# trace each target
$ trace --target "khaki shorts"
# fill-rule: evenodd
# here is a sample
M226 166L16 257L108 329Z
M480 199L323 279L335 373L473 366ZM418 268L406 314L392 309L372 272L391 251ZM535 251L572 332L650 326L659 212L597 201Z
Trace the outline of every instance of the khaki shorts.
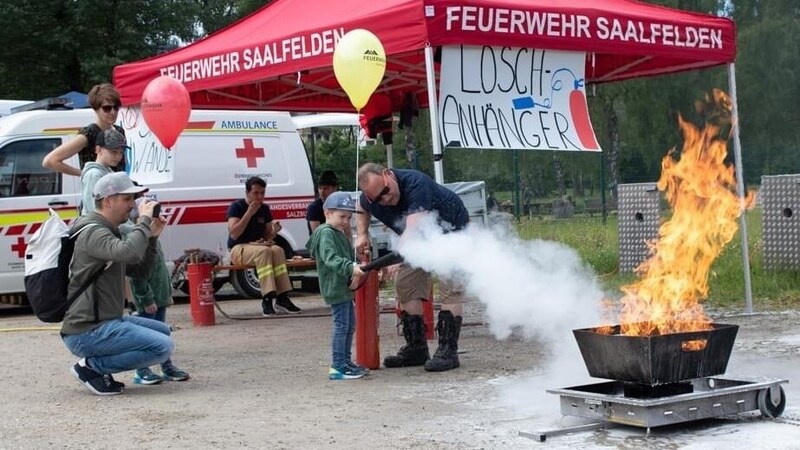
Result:
M421 269L402 264L399 269L395 279L395 289L398 300L401 305L414 300L428 300L431 293L432 285L432 278L429 273ZM448 280L439 280L439 292L438 301L443 304L461 304L463 295L463 288L455 283Z

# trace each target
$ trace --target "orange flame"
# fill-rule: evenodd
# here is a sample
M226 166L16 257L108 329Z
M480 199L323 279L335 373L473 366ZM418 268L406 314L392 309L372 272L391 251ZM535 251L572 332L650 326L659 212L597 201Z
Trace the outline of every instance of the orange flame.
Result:
M701 304L708 294L708 277L712 263L720 254L723 248L734 236L738 228L736 221L742 211L742 203L735 192L736 181L733 167L724 163L727 155L726 139L719 136L720 129L730 117L731 103L725 92L714 90L712 97L707 97L705 102L713 108L707 116L723 122L719 124L707 123L702 130L680 117L678 121L684 137L684 146L678 158L674 148L662 159L662 173L658 183L659 190L664 192L673 210L672 217L661 225L657 242L651 245L651 257L637 268L640 279L621 288L624 294L620 318L622 335L643 336L703 330L710 329L711 319L707 317ZM744 205L750 208L755 197L752 192L746 196Z

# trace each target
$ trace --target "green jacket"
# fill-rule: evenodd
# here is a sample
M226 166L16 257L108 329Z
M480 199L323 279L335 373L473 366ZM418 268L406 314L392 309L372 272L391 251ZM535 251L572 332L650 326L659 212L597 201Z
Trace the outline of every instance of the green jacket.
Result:
M354 254L353 248L344 233L328 224L321 224L312 234L307 246L311 255L316 261L320 290L325 302L330 305L354 300L354 293L349 288L350 278L353 272Z
M147 306L154 304L158 307L168 307L174 303L172 296L171 278L166 265L163 251L158 241L157 254L149 277L145 278L130 277L130 281L133 294L133 301L138 312L144 312Z

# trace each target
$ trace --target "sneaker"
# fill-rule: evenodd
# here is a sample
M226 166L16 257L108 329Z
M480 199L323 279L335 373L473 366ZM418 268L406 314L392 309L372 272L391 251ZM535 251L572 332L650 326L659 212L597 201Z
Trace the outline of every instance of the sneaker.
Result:
M351 361L347 363L346 362L346 367L352 371L355 372L360 372L364 374L365 375L370 373L370 369L360 366Z
M190 375L185 371L181 370L174 366L169 366L163 367L162 365L162 379L169 381L185 381L190 379Z
M100 374L87 366L85 358L81 358L71 369L71 371L75 377L91 391L97 395L117 395L123 393L123 388L119 384L114 382L113 377L109 374Z
M263 298L262 301L262 312L263 316L268 317L276 315L276 311L273 307L273 303L272 299L268 298Z
M147 385L152 385L161 383L163 381L162 377L161 377L148 368L142 368L135 371L133 380L134 384Z
M302 311L298 306L294 305L288 296L283 295L279 296L275 302L275 308L276 310L286 314L298 314Z
M114 379L112 375L110 374L107 375L110 380L111 384L120 388L121 389L125 388L125 384Z
M364 376L364 372L356 372L346 366L339 369L332 367L330 367L328 376L330 380L337 380L356 379L360 378Z

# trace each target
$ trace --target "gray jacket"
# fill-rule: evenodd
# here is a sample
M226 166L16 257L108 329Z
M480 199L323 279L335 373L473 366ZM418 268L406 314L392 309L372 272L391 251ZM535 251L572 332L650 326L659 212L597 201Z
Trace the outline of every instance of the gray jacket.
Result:
M117 226L111 224L97 211L77 219L70 229L71 233L89 223L96 224L82 231L75 241L75 248L72 262L70 266L71 276L68 292L71 296L98 270L110 261L111 265L89 288L76 299L66 313L60 333L67 335L84 333L100 326L103 321L118 319L124 314L124 275L140 278L147 278L155 260L157 252L157 238L151 236L149 217L142 217L133 228L127 238L123 239ZM95 298L97 298L98 322L95 321Z
M81 209L79 213L81 216L89 214L91 212L95 211L95 205L93 195L93 188L99 179L108 174L113 173L112 169L96 162L87 162L84 166L81 175L82 196L81 205Z

